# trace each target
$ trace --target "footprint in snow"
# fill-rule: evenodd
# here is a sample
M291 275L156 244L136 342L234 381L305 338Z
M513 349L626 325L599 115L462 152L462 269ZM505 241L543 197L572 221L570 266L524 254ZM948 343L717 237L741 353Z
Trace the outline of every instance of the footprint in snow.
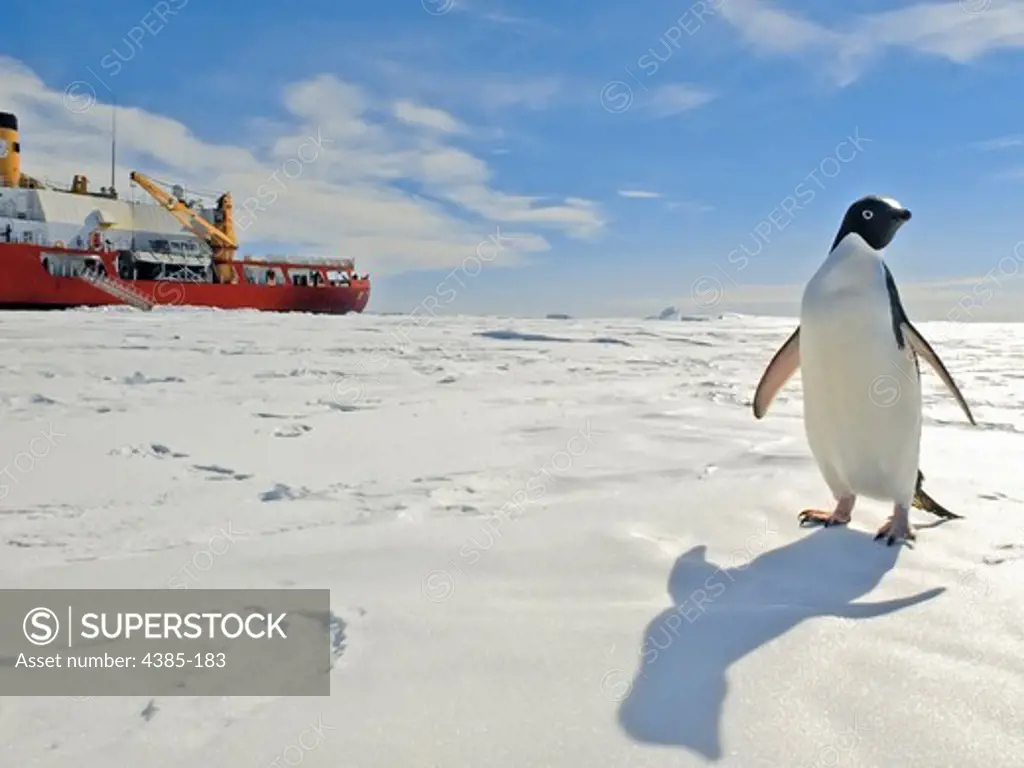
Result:
M135 456L159 458L186 458L189 454L174 451L168 447L162 444L153 443L145 446L127 446L117 449L113 449L108 452L109 455Z
M359 406L349 405L331 402L324 403L330 410L334 410L347 413L362 410Z
M160 383L184 383L184 379L176 376L156 377L149 377L140 372L136 371L133 375L121 378L122 383L130 385ZM106 380L111 377L105 377Z
M988 555L983 558L983 562L988 565L998 565L1009 562L1012 562L1024 559L1024 544L1011 543L996 546L995 548L1003 554L997 555Z
M261 501L266 502L288 500L298 500L307 498L311 495L311 491L305 487L297 488L297 489L287 485L278 483L271 490L260 493L259 497Z
M220 481L223 480L245 480L251 478L253 474L245 474L239 473L229 468L223 467L216 465L193 465L193 469L209 473L208 480Z
M298 437L312 430L312 428L305 424L301 424L290 425L276 428L273 433L275 437Z

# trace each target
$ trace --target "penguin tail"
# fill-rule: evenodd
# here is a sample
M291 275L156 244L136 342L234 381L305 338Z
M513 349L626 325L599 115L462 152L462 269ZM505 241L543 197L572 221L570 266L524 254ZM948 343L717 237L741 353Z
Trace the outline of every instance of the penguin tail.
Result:
M918 472L917 486L912 506L944 519L963 519L964 516L953 513L934 500L922 487L924 479L923 473Z

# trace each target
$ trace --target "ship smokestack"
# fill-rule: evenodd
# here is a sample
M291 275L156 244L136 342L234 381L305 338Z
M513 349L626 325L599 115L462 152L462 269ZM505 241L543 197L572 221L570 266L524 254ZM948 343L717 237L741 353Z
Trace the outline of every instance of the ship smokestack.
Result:
M18 187L21 179L20 164L20 147L17 117L13 114L5 112L0 112L0 186Z

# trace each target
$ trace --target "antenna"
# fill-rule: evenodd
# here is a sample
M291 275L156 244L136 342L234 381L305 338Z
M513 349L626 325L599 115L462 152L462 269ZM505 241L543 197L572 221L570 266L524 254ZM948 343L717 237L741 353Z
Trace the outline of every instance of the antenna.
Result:
M115 183L116 173L115 169L116 165L116 122L117 104L115 95L112 100L112 109L111 160L111 175L110 192L111 196L116 198L116 190Z

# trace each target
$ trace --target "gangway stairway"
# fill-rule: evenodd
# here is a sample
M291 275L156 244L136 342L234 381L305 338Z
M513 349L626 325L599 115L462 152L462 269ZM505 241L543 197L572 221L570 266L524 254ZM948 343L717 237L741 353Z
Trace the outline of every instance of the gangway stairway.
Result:
M154 306L153 302L127 286L116 282L107 277L90 272L82 272L75 276L100 290L142 311L150 311Z

